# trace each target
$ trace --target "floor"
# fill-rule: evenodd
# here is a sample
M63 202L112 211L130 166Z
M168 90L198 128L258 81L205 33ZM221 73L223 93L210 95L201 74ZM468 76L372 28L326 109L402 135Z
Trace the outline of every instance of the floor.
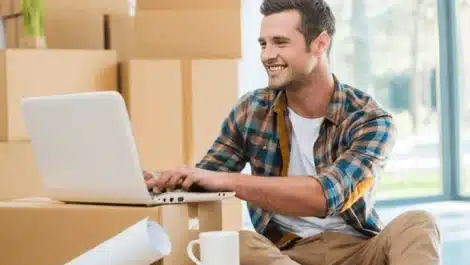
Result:
M442 248L442 265L470 265L470 202L439 202L437 203L423 204L407 206L380 208L378 211L383 221L386 223L390 222L394 218L407 210L418 209L429 211L435 215L440 229L443 243Z
M470 265L470 202L437 202L439 203L420 204L407 206L379 208L378 211L385 224L389 222L402 213L408 210L419 209L428 211L435 215L440 229L443 243L442 248L442 265ZM245 210L244 215L244 220L245 228L253 228Z

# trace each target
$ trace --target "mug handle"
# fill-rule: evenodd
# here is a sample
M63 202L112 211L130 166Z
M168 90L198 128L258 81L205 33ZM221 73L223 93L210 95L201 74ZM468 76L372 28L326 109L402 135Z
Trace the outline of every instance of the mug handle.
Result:
M192 261L198 265L201 265L201 261L198 260L195 256L193 252L193 248L195 244L200 244L199 240L192 240L187 246L187 253L189 257Z

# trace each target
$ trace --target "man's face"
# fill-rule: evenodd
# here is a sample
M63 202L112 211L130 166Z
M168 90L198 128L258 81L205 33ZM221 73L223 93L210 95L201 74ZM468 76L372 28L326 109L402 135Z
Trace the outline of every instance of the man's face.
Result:
M306 45L304 36L299 30L301 19L300 13L296 11L285 11L283 12L274 14L264 17L261 24L260 36L259 41L261 48L261 60L267 72L269 80L269 87L273 89L287 89L300 86L306 81L309 75L314 69L319 59L314 56Z

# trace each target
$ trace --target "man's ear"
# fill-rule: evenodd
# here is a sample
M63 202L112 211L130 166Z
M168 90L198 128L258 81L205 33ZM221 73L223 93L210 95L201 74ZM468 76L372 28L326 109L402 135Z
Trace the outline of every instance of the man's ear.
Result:
M330 46L331 38L327 32L323 31L310 43L310 47L313 55L318 56L320 56L328 52L328 50Z

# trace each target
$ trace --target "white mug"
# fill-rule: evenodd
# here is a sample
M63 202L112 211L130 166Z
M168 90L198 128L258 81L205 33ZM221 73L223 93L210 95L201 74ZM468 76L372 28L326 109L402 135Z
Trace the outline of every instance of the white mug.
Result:
M190 259L198 265L240 265L239 235L239 233L234 231L215 231L213 232L204 232L199 234L199 239L191 241L187 246L187 252ZM201 260L198 260L193 253L193 248L195 244L200 244L200 256Z

